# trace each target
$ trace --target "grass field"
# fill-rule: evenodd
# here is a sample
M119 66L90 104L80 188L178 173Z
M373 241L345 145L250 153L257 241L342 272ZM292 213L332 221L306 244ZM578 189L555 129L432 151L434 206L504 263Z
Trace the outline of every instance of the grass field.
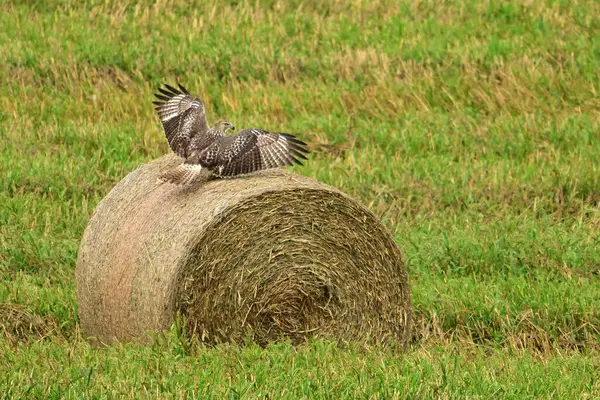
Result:
M485 398L598 398L600 394L600 3L593 1L450 1L440 2L273 0L203 2L169 1L8 1L0 4L0 393L5 397L78 397L185 398L451 398L470 395ZM207 102L209 121L227 117L239 127L257 126L292 132L311 143L312 159L296 171L340 188L365 203L391 230L404 254L410 275L416 321L414 342L404 355L377 348L338 348L330 343L312 342L296 349L289 345L191 348L175 330L148 346L125 345L92 350L79 332L73 273L79 241L94 208L111 187L135 167L169 151L151 102L158 84L178 81Z

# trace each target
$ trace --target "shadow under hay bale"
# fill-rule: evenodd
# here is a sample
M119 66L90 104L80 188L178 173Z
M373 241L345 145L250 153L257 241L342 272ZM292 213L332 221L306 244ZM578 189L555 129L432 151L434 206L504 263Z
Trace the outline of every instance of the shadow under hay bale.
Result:
M412 317L408 281L400 252L393 239L367 209L336 189L307 178L281 170L266 171L249 177L229 180L209 180L187 187L156 183L159 173L181 161L169 154L133 171L117 185L98 206L84 234L79 251L76 273L80 321L84 333L106 343L142 338L145 332L167 330L178 313L186 317L187 330L206 343L238 342L249 335L260 345L285 336L297 344L310 336L343 341L374 343L392 341L405 345L410 336Z

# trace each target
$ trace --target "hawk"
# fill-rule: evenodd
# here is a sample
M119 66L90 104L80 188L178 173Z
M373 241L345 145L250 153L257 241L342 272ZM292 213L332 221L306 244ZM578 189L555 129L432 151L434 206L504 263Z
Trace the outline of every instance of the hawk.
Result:
M180 84L175 88L166 84L164 89L160 87L155 95L161 101L154 101L158 116L163 126L168 143L173 152L184 159L183 163L165 172L158 178L162 181L177 184L189 184L194 182L204 168L218 178L231 178L252 173L257 171L296 164L303 165L300 159L307 160L307 144L289 133L273 132L256 128L244 129L233 135L228 135L226 131L235 129L234 123L220 119L211 129L207 123L204 103L200 99L193 96Z

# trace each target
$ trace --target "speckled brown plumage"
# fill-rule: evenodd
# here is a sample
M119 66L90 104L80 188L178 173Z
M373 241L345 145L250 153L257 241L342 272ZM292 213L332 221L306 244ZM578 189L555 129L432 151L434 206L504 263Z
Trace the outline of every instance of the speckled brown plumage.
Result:
M192 139L197 138L201 138L209 129L205 114L205 107L203 102L199 99L192 96L183 86L179 85L179 90L169 85L165 85L166 89L159 88L160 94L154 94L161 101L154 101L156 111L163 126L168 143L174 153L184 158L188 156Z
M162 181L178 184L189 184L194 182L204 168L210 171L215 177L230 178L262 170L298 164L302 165L301 159L306 160L308 151L306 143L287 133L269 131L255 128L245 129L234 135L225 134L230 129L235 129L233 123L223 120L217 122L211 129L206 121L204 103L199 99L192 96L183 86L179 85L179 90L167 85L165 89L159 89L160 93L155 95L163 102L155 102L157 111L163 125L167 139L172 150L178 155L185 159L184 163L166 172L159 177Z

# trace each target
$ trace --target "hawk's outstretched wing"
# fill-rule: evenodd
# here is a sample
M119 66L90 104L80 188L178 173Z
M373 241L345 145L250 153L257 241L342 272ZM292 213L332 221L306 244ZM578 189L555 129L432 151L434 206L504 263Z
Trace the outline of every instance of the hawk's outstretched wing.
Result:
M230 177L250 173L261 170L286 166L296 164L303 165L300 159L307 159L305 154L309 152L304 142L299 140L293 135L285 133L270 132L259 129L244 129L237 134L220 138L200 153L200 163L211 170L213 174L219 177Z
M178 84L179 90L169 85L165 85L166 89L161 88L157 89L161 92L154 95L161 101L153 101L156 106L156 110L164 129L167 140L173 152L184 158L188 156L188 148L191 138L208 130L208 126L205 114L205 106L201 100L192 96L182 85Z

